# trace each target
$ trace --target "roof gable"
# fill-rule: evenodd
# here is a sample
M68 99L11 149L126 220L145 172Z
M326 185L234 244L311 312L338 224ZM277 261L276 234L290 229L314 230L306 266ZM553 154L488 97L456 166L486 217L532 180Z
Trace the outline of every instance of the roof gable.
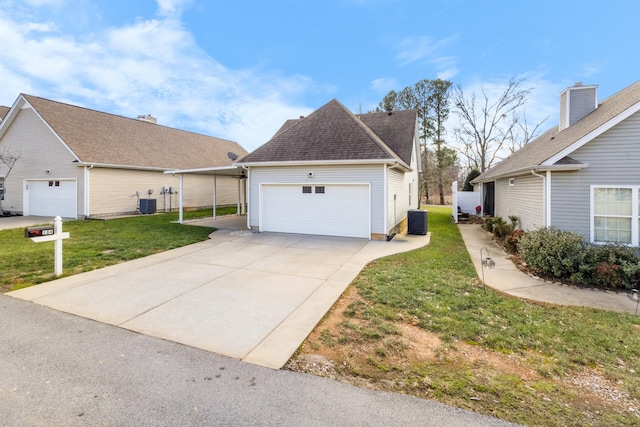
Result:
M579 148L632 114L640 110L640 80L617 93L602 101L596 109L569 127L559 131L557 126L548 130L537 138L514 153L508 158L502 161L475 179L474 182L485 182L517 172L542 168L560 164L559 162Z
M305 118L287 121L269 141L242 159L239 163L312 161L385 160L401 161L409 165L411 160L411 151L413 147L416 115L414 111L398 112L386 119L377 114L356 116L334 99Z
M197 168L231 165L233 161L226 155L230 151L242 156L247 152L235 142L176 129L126 117L106 113L23 94L19 96L26 101L78 158L80 162L117 166L168 169Z

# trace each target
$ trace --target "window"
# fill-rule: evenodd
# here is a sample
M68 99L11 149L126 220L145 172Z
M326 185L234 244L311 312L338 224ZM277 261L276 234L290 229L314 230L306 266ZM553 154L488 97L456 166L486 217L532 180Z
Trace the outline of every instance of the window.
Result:
M634 188L596 187L592 187L592 240L597 243L617 243L638 245L637 216L638 218L638 187ZM633 220L636 217L635 225Z
M51 187L53 186L53 181L48 181L48 186Z
M516 181L515 178L510 178L508 182L509 184L509 186L515 186Z
M313 188L310 186L303 186L302 189L302 193L307 194L308 194L312 193L311 189Z
M316 186L315 189L315 193L318 194L324 194L325 192L325 187L323 186Z

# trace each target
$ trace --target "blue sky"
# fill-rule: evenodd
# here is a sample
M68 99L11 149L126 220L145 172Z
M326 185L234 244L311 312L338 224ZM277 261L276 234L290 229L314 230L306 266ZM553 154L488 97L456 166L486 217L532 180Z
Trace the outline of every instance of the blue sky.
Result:
M250 151L268 140L285 120L307 114L335 97L354 112L368 112L391 89L399 90L421 79L445 78L462 87L466 93L499 91L513 75L525 79L524 87L533 89L527 108L528 122L537 122L549 116L544 129L556 123L560 91L577 81L598 85L601 100L639 79L638 30L639 2L506 1L448 0L275 0L269 1L137 0L0 0L0 105L11 106L20 92L127 116L152 113L162 124L235 140Z

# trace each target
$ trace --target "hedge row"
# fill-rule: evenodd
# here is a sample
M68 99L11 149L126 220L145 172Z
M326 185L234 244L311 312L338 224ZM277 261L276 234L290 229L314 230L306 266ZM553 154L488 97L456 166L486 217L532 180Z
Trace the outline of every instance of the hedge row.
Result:
M640 253L639 249L621 245L609 244L605 245L586 243L581 235L552 228L542 228L526 233L518 228L519 218L511 215L508 222L499 217L484 217L483 228L492 233L508 252L517 253L532 271L542 276L578 284L608 288L630 289L638 288L640 281Z
M534 231L525 233L520 237L517 246L521 259L537 274L570 281L574 283L607 288L619 288L628 289L637 288L637 284L640 280L640 254L636 248L615 244L598 245L584 242L583 237L575 233L549 228L541 228Z

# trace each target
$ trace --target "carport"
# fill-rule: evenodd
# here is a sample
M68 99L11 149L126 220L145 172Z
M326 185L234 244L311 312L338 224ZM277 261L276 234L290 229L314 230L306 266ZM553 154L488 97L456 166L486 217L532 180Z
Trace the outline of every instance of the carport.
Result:
M182 224L184 221L183 211L184 213L184 204L183 200L184 190L184 182L183 178L185 174L198 174L213 175L214 182L212 192L212 215L214 219L216 218L217 196L217 177L222 176L229 177L235 177L237 180L237 211L236 215L245 215L247 212L247 174L245 168L238 166L223 166L219 167L164 171L165 174L179 175L179 217L178 222Z

